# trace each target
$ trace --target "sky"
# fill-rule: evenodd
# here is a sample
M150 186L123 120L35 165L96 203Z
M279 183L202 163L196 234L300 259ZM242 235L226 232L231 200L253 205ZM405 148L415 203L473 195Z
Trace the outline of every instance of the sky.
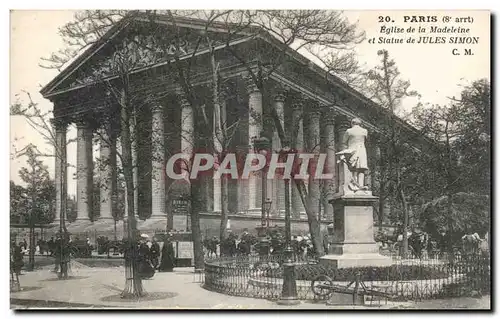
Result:
M460 84L464 85L478 79L490 77L490 36L489 11L414 12L408 11L344 11L345 15L352 21L357 21L359 29L366 31L366 40L355 48L361 63L365 63L367 67L372 67L380 61L376 51L386 49L395 61L403 78L408 79L411 83L411 88L421 94L423 102L445 104L450 96L458 96L461 90ZM42 11L11 11L10 20L10 102L13 103L17 98L26 101L24 91L30 92L33 100L46 110L52 109L52 104L38 93L41 88L57 75L57 71L39 67L41 57L46 57L64 46L57 29L72 19L74 11ZM381 26L402 26L406 29L411 26L418 28L419 23L403 23L404 16L413 15L437 15L440 22L444 16L461 17L472 17L475 21L471 24L463 23L459 26L470 28L470 36L479 36L479 43L471 46L448 44L368 44L369 39L381 36L380 31ZM42 138L21 118L10 117L10 129L11 151L13 143L18 150L27 144L32 143L51 153L50 146L45 144ZM10 160L10 179L19 184L18 170L25 164L24 157ZM68 163L76 165L76 146L74 142L68 146ZM76 194L76 182L71 178L75 169L69 168L68 194ZM461 53L466 46L472 48L474 55L468 56L463 55L457 56L452 55L452 49L457 48ZM44 162L49 168L50 176L54 176L54 158L47 158ZM379 16L389 16L395 23L379 23ZM68 131L68 139L76 137L75 129ZM433 24L442 26L443 24L439 22Z

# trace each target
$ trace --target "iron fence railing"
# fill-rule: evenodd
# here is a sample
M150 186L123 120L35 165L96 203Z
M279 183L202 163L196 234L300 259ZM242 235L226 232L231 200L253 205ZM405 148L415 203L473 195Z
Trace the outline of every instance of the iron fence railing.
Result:
M336 269L330 265L319 263L312 259L300 258L295 261L295 273L298 298L302 300L325 300L332 291L341 291L352 292L352 284L350 290L345 288L357 278L367 290L364 294L368 296L377 292L382 292L386 298L396 300L410 300L417 301L425 299L449 297L468 296L475 293L480 294L490 294L490 260L489 256L478 254L458 255L444 259L433 258L429 259L394 259L392 265L387 267L369 267ZM274 300L280 298L283 285L283 259L279 256L242 256L210 259L206 261L203 282L204 288L210 290L230 295L260 298Z

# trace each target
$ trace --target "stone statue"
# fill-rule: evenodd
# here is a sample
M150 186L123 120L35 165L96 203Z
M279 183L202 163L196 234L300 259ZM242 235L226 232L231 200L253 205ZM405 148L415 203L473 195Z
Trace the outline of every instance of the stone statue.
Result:
M345 163L352 176L349 177L345 176L344 183L347 183L350 190L355 192L359 190L365 191L369 189L364 183L365 174L368 169L367 154L365 143L367 136L367 130L361 127L361 120L358 118L354 118L351 122L352 128L347 129L343 137L342 143L344 150L335 154L340 155L339 161Z

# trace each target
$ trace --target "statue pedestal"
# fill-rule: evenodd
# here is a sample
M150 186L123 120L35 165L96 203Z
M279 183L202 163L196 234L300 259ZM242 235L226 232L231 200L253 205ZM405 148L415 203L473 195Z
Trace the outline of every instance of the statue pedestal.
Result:
M330 243L328 254L320 259L320 263L333 265L337 268L345 268L374 266L378 267L383 266L389 266L393 263L390 257L380 255L378 247L374 239L373 214L373 204L379 199L372 195L370 191L357 191L359 192L338 196L330 201L334 209L334 229L332 239Z

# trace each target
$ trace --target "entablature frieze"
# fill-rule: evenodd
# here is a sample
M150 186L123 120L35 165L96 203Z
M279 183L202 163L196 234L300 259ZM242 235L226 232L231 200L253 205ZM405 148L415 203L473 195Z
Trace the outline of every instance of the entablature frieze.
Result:
M332 107L335 112L339 115L343 115L349 118L359 117L362 121L364 126L368 129L378 131L376 126L367 121L363 119L363 115L356 114L350 110L344 107L337 105L333 104L336 98L334 94L326 92L321 92L318 88L314 89L308 86L308 85L292 79L288 76L286 76L278 72L274 72L270 77L274 80L280 82L290 87L295 91L300 92L302 96L307 99L311 99L316 101L322 104L322 105Z
M335 125L337 114L334 107L328 106L323 106L321 109L321 114L323 123L327 124L331 124Z
M350 118L347 116L344 115L340 115L335 117L335 123L336 129L340 132L342 132L346 130L351 127L351 122L352 118Z

